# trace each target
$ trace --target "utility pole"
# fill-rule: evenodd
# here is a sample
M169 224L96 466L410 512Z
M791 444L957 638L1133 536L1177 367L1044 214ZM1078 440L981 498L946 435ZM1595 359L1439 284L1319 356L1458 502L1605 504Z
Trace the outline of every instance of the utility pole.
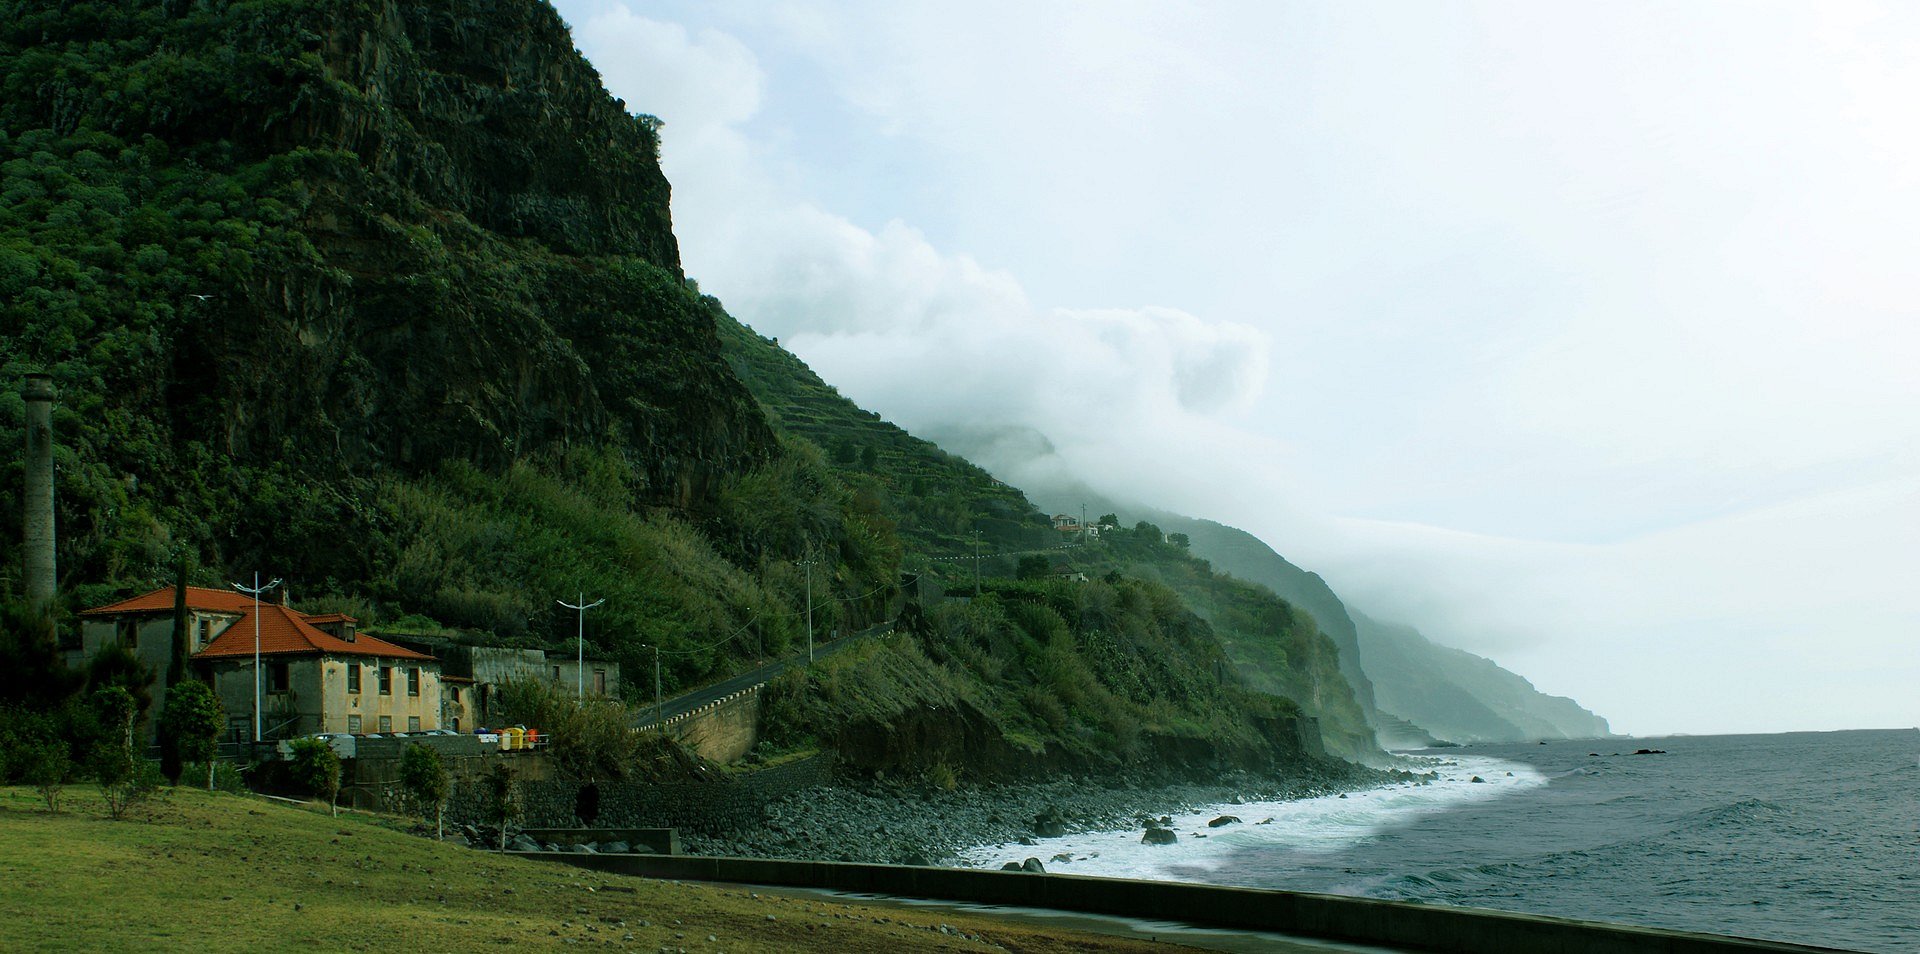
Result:
M655 721L657 730L664 734L664 728L660 718L663 710L662 697L660 660L660 649L658 645L654 645L654 678L656 693L656 717Z
M978 597L981 593L980 545L983 532L976 530L972 531L974 552L973 557L975 584L974 596Z
M811 567L816 561L810 554L808 558L799 562L806 570L806 616L808 647L808 660L810 665L814 660L813 600L811 589Z
M584 591L577 594L578 604L570 604L561 599L555 601L563 607L576 609L578 618L576 679L577 685L577 698L584 698L584 611L599 606L606 602L604 598L589 604L584 601Z
M277 577L263 587L259 582L259 572L254 572L254 586L250 588L238 583L229 583L233 588L253 597L254 647L253 733L253 742L262 742L262 683L259 598L261 593L279 586L283 581Z
M1083 501L1080 507L1081 516L1080 523L1079 545L1084 547L1089 539L1086 515L1086 506Z

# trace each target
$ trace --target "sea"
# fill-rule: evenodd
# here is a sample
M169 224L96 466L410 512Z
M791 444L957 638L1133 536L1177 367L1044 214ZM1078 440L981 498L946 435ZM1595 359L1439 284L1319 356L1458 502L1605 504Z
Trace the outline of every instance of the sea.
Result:
M1437 772L1438 780L1295 801L1221 804L1173 817L1176 845L1143 846L1140 830L1074 834L1030 844L983 846L962 859L979 867L1066 854L1073 860L1046 864L1061 873L1252 886L1502 910L1794 942L1870 952L1920 952L1920 729L1593 740L1433 749L1405 754L1417 770ZM1229 814L1240 821L1210 828L1208 822Z

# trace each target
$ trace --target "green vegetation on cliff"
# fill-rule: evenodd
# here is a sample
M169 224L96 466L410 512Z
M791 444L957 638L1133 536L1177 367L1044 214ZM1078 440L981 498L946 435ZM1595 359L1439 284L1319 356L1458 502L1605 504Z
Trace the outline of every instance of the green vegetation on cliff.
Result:
M1314 717L1329 752L1362 759L1380 754L1365 714L1342 675L1340 649L1304 614L1261 587L1220 574L1150 524L1107 531L1095 542L1062 549L1062 536L1023 495L978 467L855 406L787 351L728 317L714 302L714 311L729 360L781 430L824 447L877 448L872 454L842 455L835 465L843 479L899 508L908 561L930 581L961 595L972 591L973 546L995 556L980 561L984 577L1015 576L1023 559L1048 578L1058 563L1093 582L1050 584L1070 593L1111 593L1111 585L1151 588L1158 605L1178 606L1185 617L1179 626L1205 629L1211 656L1184 662L1189 671L1207 672L1210 684L1233 683L1289 701L1287 718ZM1070 728L1057 719L1048 723L1049 733L1080 739L1103 732L1120 741L1183 724L1189 734L1218 737L1227 732L1214 711L1249 706L1247 692L1227 698L1190 690L1176 713L1125 692L1101 696L1101 712ZM1030 682L1006 682L999 666L966 665L973 684L1005 687L1016 704L983 706L1001 714L993 722L1018 739L1032 714L1057 709L1044 686L1036 692ZM1159 644L1129 643L1129 652L1152 654L1164 650ZM1084 644L1079 653L1101 659L1108 649ZM968 607L969 612L997 612L998 602L989 602ZM989 595L997 600L1009 591L997 581ZM1161 622L1149 613L1141 623L1149 630ZM1002 658L1025 660L1017 651Z

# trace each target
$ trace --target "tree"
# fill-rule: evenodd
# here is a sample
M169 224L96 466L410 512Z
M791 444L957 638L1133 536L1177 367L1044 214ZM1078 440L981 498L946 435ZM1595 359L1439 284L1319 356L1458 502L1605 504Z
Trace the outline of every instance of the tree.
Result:
M218 738L225 725L225 712L211 688L199 680L177 683L168 690L160 724L160 739L163 753L172 753L172 763L177 766L186 762L203 762L207 768L207 788L212 792L214 785L214 767ZM176 786L180 780L177 767L169 779Z
M177 565L170 660L166 676L166 686L171 687L181 682L185 675L187 659L190 654L190 636L191 616L188 606L186 592L189 566L187 557L183 555Z
M151 791L142 768L149 768L134 756L133 735L137 707L134 698L124 687L115 685L96 689L90 698L92 719L88 764L94 778L100 786L111 816L118 820L134 804Z
M1167 542L1183 550L1190 548L1190 540L1188 535L1184 533L1172 533L1167 535Z
M483 781L486 817L498 823L500 851L505 851L507 842L507 826L521 814L514 786L514 772L511 766L502 761L497 761L489 767Z
M187 560L183 554L177 566L170 655L164 683L168 687L167 706L171 706L172 690L185 676L189 647L191 616L187 602L186 586L188 571ZM173 744L166 727L166 712L163 708L160 736L161 760L161 771L170 784L178 786L183 768L183 756L179 747Z
M630 774L637 759L639 738L631 729L631 713L618 701L602 699L581 700L543 679L510 680L500 687L498 715L503 723L518 723L539 728L550 740L548 752L557 773L563 778L589 781L624 778Z
M118 687L126 691L132 704L132 727L141 725L151 709L152 700L151 689L155 675L151 667L139 659L133 648L124 642L108 642L88 661L87 686L96 692L107 688Z
M66 745L58 739L37 739L24 746L17 756L20 762L21 780L34 787L43 799L50 813L58 813L60 799L71 765Z
M411 743L405 751L400 766L400 782L416 809L432 806L436 825L436 838L444 838L444 808L450 794L450 778L444 761L438 751L422 743Z
M1017 578L1023 580L1035 580L1044 579L1049 575L1050 564L1047 558L1041 555L1029 555L1021 558L1018 563L1016 573Z
M341 762L338 755L326 740L302 737L291 742L292 755L290 772L294 781L316 796L324 796L328 801L331 813L337 816L337 799L341 778Z
M19 603L0 604L0 706L19 706L28 711L50 712L60 709L81 687L83 675L68 668L57 649L54 628L47 617L30 613Z
M1118 528L1120 524L1117 514L1109 513L1099 517L1096 525L1103 528Z

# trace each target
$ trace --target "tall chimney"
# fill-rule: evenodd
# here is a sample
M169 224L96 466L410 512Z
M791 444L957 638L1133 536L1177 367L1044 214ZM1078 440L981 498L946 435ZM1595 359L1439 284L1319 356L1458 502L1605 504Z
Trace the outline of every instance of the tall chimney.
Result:
M55 530L51 413L54 393L51 375L34 373L26 375L23 391L26 408L26 465L23 525L24 529L23 557L25 593L30 611L38 615L51 611L56 591Z

